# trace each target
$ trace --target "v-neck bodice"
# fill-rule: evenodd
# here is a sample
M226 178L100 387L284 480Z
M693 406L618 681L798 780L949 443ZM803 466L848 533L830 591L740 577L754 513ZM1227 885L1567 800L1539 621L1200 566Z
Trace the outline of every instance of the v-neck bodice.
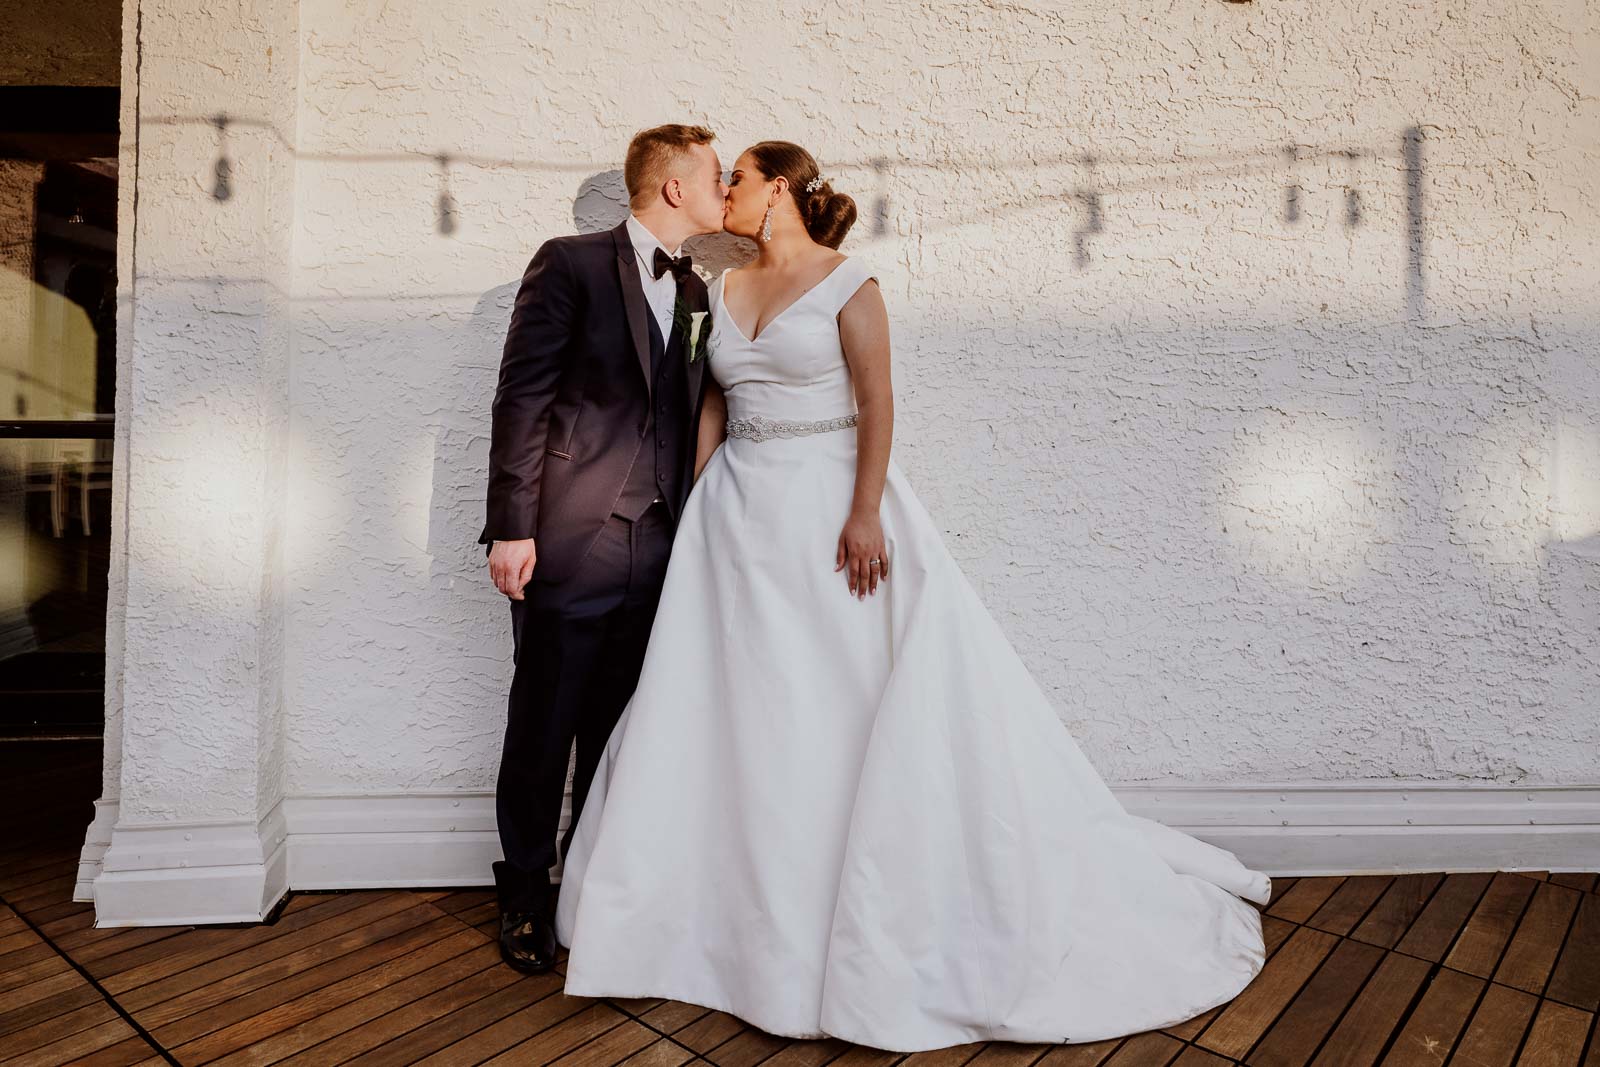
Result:
M854 392L839 336L837 313L873 273L858 260L848 256L820 281L776 314L751 341L733 319L722 299L727 269L711 284L709 294L712 316L707 368L727 396L729 417L740 418L761 414L777 418L825 419L855 412Z
M729 321L742 338L752 344L758 343L760 339L774 323L818 289L826 285L833 273L844 266L848 259L844 259L834 265L827 274L789 303L768 321L766 327L759 329L753 337L739 326L735 318L729 310ZM723 285L725 291L725 277L733 268L723 270ZM724 301L723 307L728 307Z

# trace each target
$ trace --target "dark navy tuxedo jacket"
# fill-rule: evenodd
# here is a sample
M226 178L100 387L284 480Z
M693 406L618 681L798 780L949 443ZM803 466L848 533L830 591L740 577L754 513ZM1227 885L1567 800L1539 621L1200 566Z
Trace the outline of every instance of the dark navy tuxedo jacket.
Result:
M534 537L537 553L532 582L561 582L576 569L611 514L635 461L650 461L645 427L652 401L650 310L640 282L635 253L624 222L610 231L551 238L539 248L525 270L512 312L493 403L486 518L479 544ZM676 520L692 486L699 417L705 389L704 357L688 364L683 416L673 420L682 437L683 474L666 503ZM705 283L693 273L682 281L682 297L691 312L710 309ZM682 359L685 348L675 326L667 350ZM701 345L709 333L709 320L701 328Z

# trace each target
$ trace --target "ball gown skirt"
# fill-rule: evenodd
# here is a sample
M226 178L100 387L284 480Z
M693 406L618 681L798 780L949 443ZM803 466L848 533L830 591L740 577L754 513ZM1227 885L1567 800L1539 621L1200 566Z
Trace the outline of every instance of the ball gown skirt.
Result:
M662 997L725 1010L775 1035L842 1039L906 1053L979 1040L1086 1042L1172 1025L1235 997L1264 965L1260 904L1269 900L1271 882L1224 850L1125 810L1090 764L971 587L892 459L880 511L891 568L873 596L853 598L833 560L855 481L855 430L762 441L730 437L709 460L682 516L638 687L608 741L561 874L556 933L569 950L565 992L581 996Z

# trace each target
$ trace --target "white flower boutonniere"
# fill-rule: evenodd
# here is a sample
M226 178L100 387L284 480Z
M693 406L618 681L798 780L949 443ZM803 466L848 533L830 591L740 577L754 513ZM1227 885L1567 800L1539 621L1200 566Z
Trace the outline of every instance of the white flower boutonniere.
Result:
M703 311L699 311L690 313L690 322L688 340L688 360L691 364L702 354L703 346L700 342L704 321L709 317L709 312Z

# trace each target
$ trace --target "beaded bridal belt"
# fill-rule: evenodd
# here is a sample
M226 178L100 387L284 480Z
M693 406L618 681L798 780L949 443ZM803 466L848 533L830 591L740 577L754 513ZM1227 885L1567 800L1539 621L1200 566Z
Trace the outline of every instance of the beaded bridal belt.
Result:
M808 435L846 428L857 424L858 414L853 414L829 419L812 421L770 418L759 414L744 418L728 418L726 429L729 436L740 437L756 441L762 441L780 437L791 437Z

